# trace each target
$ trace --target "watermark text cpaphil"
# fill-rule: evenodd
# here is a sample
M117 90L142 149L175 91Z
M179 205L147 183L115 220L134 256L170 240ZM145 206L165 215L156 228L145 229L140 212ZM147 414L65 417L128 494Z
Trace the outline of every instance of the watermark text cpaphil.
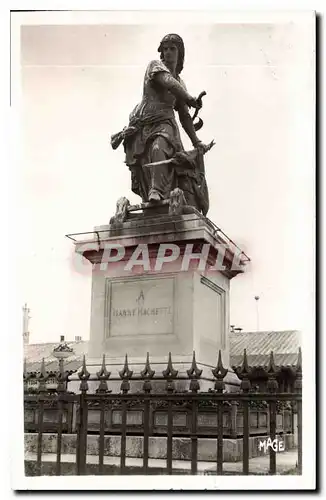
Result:
M76 270L82 272L85 266L85 258L93 262L93 258L89 255L96 253L97 257L93 266L100 272L104 272L109 268L118 264L121 269L126 272L132 272L136 268L141 268L146 271L160 272L166 266L173 266L174 271L186 271L196 269L200 271L224 271L229 270L238 272L242 272L244 269L243 253L236 247L231 247L230 244L221 243L211 246L208 242L199 246L192 243L188 243L182 246L174 243L162 243L153 248L153 245L143 244L139 244L131 248L117 243L104 242L99 249L98 243L92 242L86 242L79 245L74 257L74 266Z

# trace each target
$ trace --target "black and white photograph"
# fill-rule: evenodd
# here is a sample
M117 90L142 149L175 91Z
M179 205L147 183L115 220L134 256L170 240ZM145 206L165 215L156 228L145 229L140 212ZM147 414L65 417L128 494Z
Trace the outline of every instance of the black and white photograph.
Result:
M12 473L14 489L178 490L182 489L269 490L313 489L316 481L315 394L315 158L316 15L314 11L119 10L11 11L11 106L16 118L14 166L19 187L21 214L12 250L18 263L20 331L16 340L19 376L18 406L22 407L13 432L16 470Z

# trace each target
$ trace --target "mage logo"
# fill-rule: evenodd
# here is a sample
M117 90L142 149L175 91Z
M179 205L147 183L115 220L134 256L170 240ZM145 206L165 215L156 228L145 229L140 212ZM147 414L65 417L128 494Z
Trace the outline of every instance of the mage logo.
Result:
M285 442L276 438L273 440L269 437L268 439L263 441L259 441L259 451L264 450L264 453L267 453L268 449L272 448L274 452L281 451L285 451Z

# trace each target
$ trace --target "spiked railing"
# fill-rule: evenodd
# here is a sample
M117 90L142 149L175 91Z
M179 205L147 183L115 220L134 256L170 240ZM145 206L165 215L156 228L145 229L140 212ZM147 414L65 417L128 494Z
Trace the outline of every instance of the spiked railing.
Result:
M299 474L302 474L302 400L297 400L297 416L298 424L297 422L298 440L298 470ZM302 354L300 346L299 348L297 363L294 370L295 372L295 377L294 390L300 394L302 393Z
M166 381L166 391L169 392L174 392L175 390L175 385L174 381L177 377L178 373L178 371L173 368L171 352L169 352L168 362L167 367L162 373L163 376Z
M54 377L56 374L57 384L57 391L58 393L62 393L67 391L67 385L69 382L69 377L71 373L72 372L66 371L64 369L64 365L63 363L59 363L59 371L57 374L53 373Z
M45 362L44 357L42 360L40 372L37 377L38 383L39 381L39 386L38 390L40 393L44 393L48 391L47 390L46 383L48 378L48 374L45 369Z
M240 368L235 370L237 374L241 381L240 388L241 391L246 393L250 391L251 387L250 379L249 378L251 374L252 371L248 364L247 354L246 349L244 349L243 360L242 364Z
M295 391L300 392L302 391L302 355L301 348L299 347L297 363L294 369L295 376L295 380L294 387Z
M249 401L247 400L242 401L243 421L243 430L244 428L243 437L243 474L248 476L249 472ZM243 362L240 369L236 371L237 375L241 379L240 390L245 394L249 394L251 387L250 379L251 369L249 368L247 356L246 349L244 349Z
M24 358L23 369L23 374L24 388L24 392L27 392L28 386L27 388L27 383L30 378L30 374L27 371L27 363L26 358Z
M128 357L126 353L125 357L125 361L123 369L119 372L119 375L122 380L121 386L120 389L124 394L128 393L130 389L130 379L132 378L133 372L133 371L129 369L128 361Z
M267 386L267 390L271 393L276 393L278 389L278 383L276 378L279 372L275 365L273 351L271 351L270 354L269 364L265 370L265 372L268 378ZM276 437L276 416L277 412L276 405L276 401L269 401L269 436L272 441L274 441ZM271 449L270 452L270 473L274 475L276 472L276 456L275 451Z
M99 372L91 375L87 369L85 355L83 357L81 370L73 377L61 370L58 376L57 395L50 388L47 392L46 384L49 377L53 378L54 372L46 373L44 360L42 360L41 370L36 378L39 383L38 394L25 393L25 407L29 412L25 422L27 431L38 432L36 466L39 474L42 466L42 434L48 431L49 423L57 429L57 475L60 475L63 433L76 433L77 474L87 474L87 437L89 432L99 434L99 469L101 474L105 474L106 437L112 432L120 436L120 471L123 475L127 470L126 459L128 452L128 436L136 432L143 440L144 474L149 468L150 449L154 434L166 436L166 447L167 473L172 475L173 465L172 455L178 451L174 444L178 436L189 440L191 446L187 453L191 464L191 473L196 475L201 444L200 439L208 436L216 441L216 474L223 474L223 438L242 439L243 474L249 474L249 459L253 449L249 445L249 436L257 436L258 431L273 438L281 432L293 433L297 412L298 444L298 470L302 471L302 407L301 399L302 377L302 356L300 348L296 365L288 368L296 378L294 386L295 392L286 393L279 391L278 381L281 377L280 368L275 364L274 353L270 353L268 366L259 367L261 376L268 378L267 391L260 392L254 389L255 373L249 365L246 349L240 367L234 368L241 381L240 392L224 392L227 369L223 366L221 350L217 354L217 366L211 369L213 377L205 377L193 351L190 367L183 373L174 368L170 351L166 369L158 373L151 367L149 353L147 353L144 368L136 374L130 369L127 354L122 369L114 377L107 369L104 354ZM69 393L66 389L66 382L72 382L80 380L80 394ZM278 406L279 402L297 402L297 409L291 413ZM269 474L276 474L276 453L270 449L270 461ZM214 382L214 390L206 388L200 393L200 381ZM112 382L121 381L121 386L112 395L108 385ZM142 390L130 391L132 381L142 383ZM96 391L89 391L89 380L98 385ZM265 403L263 413L251 403ZM24 384L30 378L24 362ZM165 392L161 392L161 382L165 383ZM31 414L38 415L32 423ZM282 416L280 424L278 415Z
M105 359L105 354L103 354L102 364L101 368L99 372L97 372L97 377L100 382L100 384L96 391L96 393L102 393L100 394L112 392L108 387L108 383L107 382L112 372L108 372L106 368Z
M152 380L155 374L155 371L151 369L150 363L149 360L149 352L147 352L145 367L140 373L141 377L144 381L143 386L143 391L146 393L150 393L152 389L151 378Z
M63 370L61 365L60 368L60 369L57 375L57 391L58 393L65 392L66 390L66 383L68 380L68 374L66 374Z
M92 375L87 370L85 354L83 357L81 370L77 374L77 380L80 380L80 391L87 392L89 388L88 381L98 382L96 393L107 393L109 389L109 383L121 380L121 392L128 393L131 389L131 381L143 381L143 392L152 392L155 381L166 381L165 387L167 392L175 392L176 382L181 381L190 381L188 391L195 393L199 392L201 388L201 381L214 382L214 391L221 394L225 389L225 377L229 370L223 366L221 349L219 350L216 368L211 369L213 378L203 374L203 370L198 367L195 350L193 351L191 365L183 374L173 367L172 355L169 351L167 366L163 371L158 373L151 368L149 353L146 353L146 359L144 368L136 374L130 369L127 354L125 356L124 364L121 370L114 376L106 369L105 354L102 359L102 364L99 371ZM67 390L67 384L75 381L74 371L63 371L63 364L59 365L59 372L47 372L45 368L45 361L42 360L40 372L28 373L26 360L25 359L23 377L25 391L29 392L29 380L34 378L38 383L39 389L32 389L43 393L50 379L57 377L57 391L61 392ZM245 393L252 393L251 380L257 376L248 362L247 352L245 348L241 365L232 367L241 381L240 390ZM265 375L268 380L267 385L268 392L279 391L278 382L281 372L280 367L276 365L274 353L270 352L268 366L259 366L260 376ZM295 380L294 387L296 392L302 391L302 355L300 348L296 365L286 365L287 369ZM213 390L208 388L208 393Z
M78 374L78 376L81 382L80 387L80 391L85 393L87 392L89 388L88 383L89 377L90 379L90 374L87 369L85 355L83 355L83 358L82 369Z
M192 362L190 369L187 370L187 374L191 381L190 382L189 390L194 393L198 392L200 388L200 385L198 381L200 378L202 374L202 369L199 369L196 362L195 351L193 351L193 355Z
M217 473L222 474L223 452L223 402L219 400L217 408ZM221 350L219 350L218 357L217 366L211 371L216 380L214 388L217 394L222 394L225 387L224 378L228 371L223 365L222 361L222 357Z
M271 392L276 392L278 389L277 375L278 375L280 370L277 368L275 364L273 350L272 352L271 350L270 355L269 363L265 371L266 374L268 378L267 387L268 391Z
M216 378L215 387L214 387L216 392L221 393L222 393L225 387L224 378L226 375L228 371L227 369L223 367L222 359L221 350L219 350L217 366L212 371L213 376Z

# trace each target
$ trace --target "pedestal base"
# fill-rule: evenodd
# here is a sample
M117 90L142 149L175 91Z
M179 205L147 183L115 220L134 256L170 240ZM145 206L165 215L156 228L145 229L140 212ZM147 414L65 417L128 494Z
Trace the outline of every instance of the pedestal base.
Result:
M164 215L137 219L122 223L95 227L94 240L76 243L76 251L83 254L93 265L90 349L89 354L92 358L101 359L103 353L107 354L107 364L123 366L123 357L127 352L130 363L135 365L135 372L143 369L147 351L152 365L157 365L160 374L166 367L169 351L174 365L180 374L190 368L194 350L198 366L204 370L202 383L205 387L204 373L208 373L207 377L212 378L211 369L216 367L219 349L221 353L223 365L229 368L229 288L231 278L243 271L243 263L240 258L238 267L234 267L235 249L216 226L206 218L192 214L179 216ZM239 385L237 378L230 369L229 380ZM98 371L101 362L97 361L94 365ZM182 390L186 389L188 382L183 382ZM157 382L158 391L162 384Z

